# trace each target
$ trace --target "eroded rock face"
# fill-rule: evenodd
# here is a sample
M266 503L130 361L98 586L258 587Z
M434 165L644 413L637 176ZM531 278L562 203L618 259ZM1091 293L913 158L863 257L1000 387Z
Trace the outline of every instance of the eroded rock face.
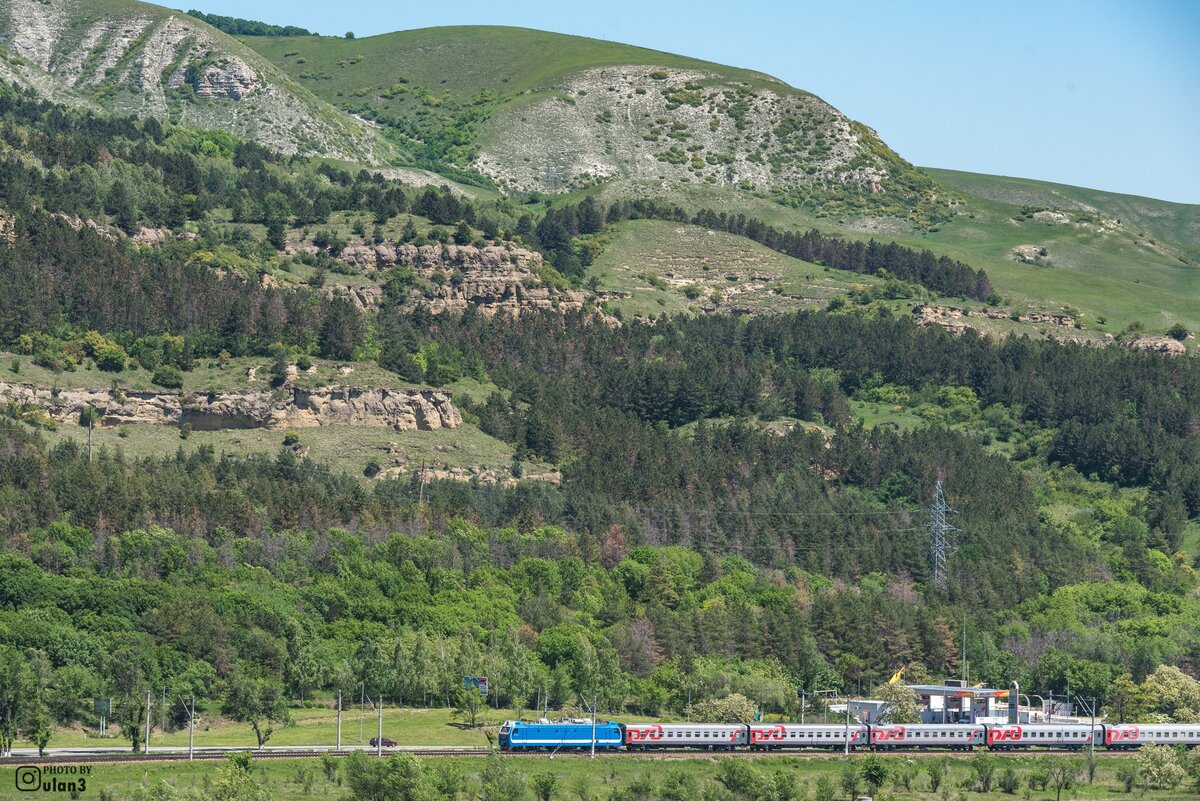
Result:
M164 425L190 425L194 430L303 428L327 425L360 425L389 427L399 430L429 430L458 427L463 419L447 394L436 390L373 389L350 387L295 388L272 392L239 392L200 394L181 394L149 391L131 391L115 394L107 390L64 389L55 394L49 389L14 383L0 383L0 401L35 405L44 409L51 418L61 423L76 423L84 407L91 405L101 411L101 426L141 423Z
M216 64L206 65L196 77L193 86L198 97L240 100L252 93L259 86L259 78L253 69L240 58L226 57Z
M552 308L562 311L579 310L586 304L586 293L575 290L558 290L544 286L536 271L544 262L541 254L521 248L491 245L481 248L470 245L416 245L386 242L378 245L352 245L343 250L338 259L365 273L388 269L397 265L406 266L427 282L426 288L412 290L411 300L425 303L432 313L460 312L472 307L489 316L499 313L518 315L525 309ZM347 296L362 309L371 309L381 296L381 292L374 288L368 293L357 287L335 287L325 293Z
M1127 348L1133 350L1139 350L1155 352L1171 355L1182 355L1186 353L1186 348L1183 343L1172 338L1163 336L1140 336L1122 343Z

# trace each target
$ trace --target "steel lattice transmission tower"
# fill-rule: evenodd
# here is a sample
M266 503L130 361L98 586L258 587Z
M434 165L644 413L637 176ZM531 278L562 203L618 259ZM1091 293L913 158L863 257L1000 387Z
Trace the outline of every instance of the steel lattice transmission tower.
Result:
M934 588L944 592L947 586L947 560L954 547L949 538L950 533L960 530L947 522L947 515L955 513L947 504L944 497L942 485L945 471L939 470L935 487L934 498L930 509L931 519L924 527L931 533L931 563Z

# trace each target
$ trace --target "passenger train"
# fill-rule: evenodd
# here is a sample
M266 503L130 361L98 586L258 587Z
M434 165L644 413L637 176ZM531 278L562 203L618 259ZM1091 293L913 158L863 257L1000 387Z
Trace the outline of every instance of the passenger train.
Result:
M660 749L741 750L768 751L790 749L920 749L971 750L978 747L996 751L1030 748L1076 750L1094 746L1115 750L1135 749L1147 744L1200 746L1200 724L1089 724L1067 723L1039 724L811 724L623 723L576 720L553 722L506 721L499 732L499 746L502 751L560 750L589 749L594 745L597 750L647 751Z

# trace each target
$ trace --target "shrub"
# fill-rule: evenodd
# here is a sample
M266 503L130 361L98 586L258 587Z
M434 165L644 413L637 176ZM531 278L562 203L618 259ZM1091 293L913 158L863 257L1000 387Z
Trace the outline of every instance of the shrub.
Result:
M1136 761L1132 759L1125 759L1117 766L1116 776L1126 793L1131 793L1133 789L1137 784L1140 778L1140 770Z
M306 355L301 355L296 361L296 366L299 371L305 372L312 368L313 364L311 359Z
M183 385L183 374L178 368L168 365L160 365L154 372L151 379L154 384L169 389L180 389Z
M1001 774L997 782L999 789L1006 794L1015 794L1020 786L1020 780L1015 770L1009 765Z
M376 456L370 456L364 469L364 475L369 478L373 478L381 472L382 466L380 459Z
M120 372L124 370L126 365L127 355L123 348L113 343L108 343L95 351L95 361L98 368L103 371L110 372Z
M296 445L300 442L300 435L294 431L287 431L283 439L283 445L288 447Z

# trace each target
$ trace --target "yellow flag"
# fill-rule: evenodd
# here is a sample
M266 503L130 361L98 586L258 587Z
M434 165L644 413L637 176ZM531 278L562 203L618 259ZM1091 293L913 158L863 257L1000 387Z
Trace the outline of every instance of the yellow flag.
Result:
M905 667L903 666L893 674L889 680L887 684L894 684L898 683L902 680L905 669Z

